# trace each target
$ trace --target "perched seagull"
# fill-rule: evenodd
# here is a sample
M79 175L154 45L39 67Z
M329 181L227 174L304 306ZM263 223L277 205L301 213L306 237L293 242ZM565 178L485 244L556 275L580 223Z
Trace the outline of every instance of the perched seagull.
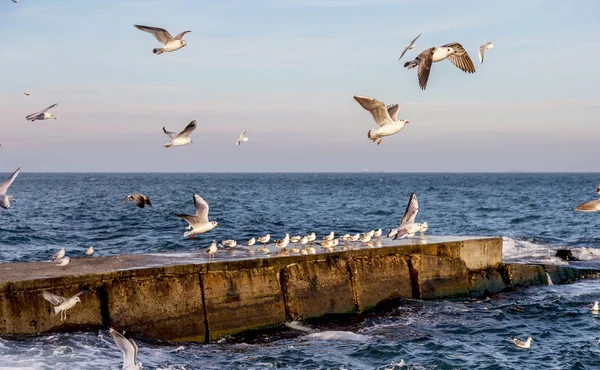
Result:
M290 238L290 242L293 243L295 249L297 243L299 242L302 237L300 236L294 236Z
M58 104L54 104L39 112L31 114L26 117L27 120L32 122L37 120L56 119L56 117L52 114L47 112L50 110L58 106Z
M351 239L351 235L348 233L347 233L341 237L340 238L341 240L345 242L346 246L347 245L349 240Z
M372 238L374 236L375 232L375 230L372 230L367 233L365 234L367 234Z
M60 259L56 259L55 261L59 267L63 267L63 268L69 264L70 262L70 257L65 257Z
M380 228L374 232L374 237L375 235L377 242L379 239L379 238L382 234L382 229Z
M312 242L316 240L316 236L315 232L313 232L307 236L308 238L309 245L313 246L312 245Z
M387 237L395 239L399 238L412 237L415 233L420 232L424 233L428 228L427 223L414 223L415 219L418 212L418 203L417 198L415 193L411 193L408 205L404 214L401 220L399 227L390 231L387 235Z
M290 241L289 234L286 233L284 238L276 242L276 246L282 250L285 250Z
M150 200L147 196L143 194L136 193L128 196L124 199L124 202L134 201L136 205L140 208L144 208L146 204L150 207L152 207L151 201Z
M442 47L432 47L425 50L421 53L413 60L405 63L404 67L411 69L418 66L418 75L419 85L422 90L426 88L431 68L433 62L437 62L448 58L450 62L463 71L469 73L476 73L475 68L466 50L459 43L450 43L440 46Z
M185 220L191 226L191 230L184 233L184 237L190 236L190 239L194 238L194 235L204 233L211 230L215 227L219 225L217 222L208 220L209 207L205 200L195 193L193 196L195 209L196 211L195 215L179 214L175 215Z
M398 59L399 60L404 56L407 51L411 50L416 47L415 42L420 36L421 34L420 32L419 35L413 39L409 45L409 46L406 47Z
M138 352L138 347L133 339L127 339L121 334L112 328L109 328L109 334L121 350L123 354L123 370L135 370L142 369L142 363L136 360Z
M197 126L195 119L187 125L183 131L178 134L174 132L168 131L165 126L163 129L164 133L169 136L171 140L163 145L164 147L179 146L185 145L193 142L189 136L194 130Z
M88 291L86 290L82 290L70 298L60 296L44 291L42 293L43 298L50 302L50 303L54 305L53 309L55 315L61 313L60 322L66 320L66 311L71 308L75 306L77 302L81 302L79 296Z
M360 241L365 244L370 242L372 238L372 236L367 233L361 236L359 240Z
M516 338L511 338L511 340L516 346L520 348L529 349L531 345L532 339L531 337L528 337L526 341L522 341Z
M484 54L485 50L493 49L494 48L494 44L491 42L487 42L480 46L479 51L479 56L480 64L482 64L484 60Z
M89 256L93 255L94 251L93 245L92 247L91 245L90 247L86 249L85 253L88 257Z
M397 104L390 105L386 107L384 103L370 97L364 96L354 96L354 99L366 110L370 112L376 123L380 128L368 131L368 138L374 142L378 140L377 145L380 145L383 137L393 135L402 130L409 122L405 120L398 120L397 116L399 109L399 105Z
M229 240L223 240L221 243L222 246L229 248L235 248L233 247L237 246L237 241L232 239L227 239Z
M259 243L263 243L264 247L269 242L270 238L270 234L266 234L265 236L257 238L257 240Z
M600 211L600 200L591 200L593 201L586 202L579 205L574 208L575 211L584 212L591 212Z
M299 242L303 247L303 249L306 244L307 244L309 240L308 241L308 236L302 236L299 241Z
M209 259L214 259L214 255L216 254L218 249L217 246L216 240L213 240L212 243L206 250L209 256Z
M600 302L596 301L592 304L590 304L590 310L593 312L591 313L598 314L600 312L600 308L599 303Z
M10 186L18 175L22 167L19 167L8 179L0 184L0 206L5 209L7 209L11 207L10 201L16 203L16 200L11 196L6 194Z
M243 131L240 135L238 139L236 139L236 143L238 147L242 142L246 142L248 141L248 137L246 136L246 132L248 131Z
M165 29L153 27L138 25L134 25L134 27L151 34L161 43L163 44L163 48L157 48L153 49L153 53L159 55L165 52L171 52L179 49L186 46L186 42L181 38L186 34L192 31L184 31L179 34L174 38Z
M58 260L62 259L65 255L65 248L61 248L58 252L50 257L54 260Z
M245 243L246 246L248 246L252 247L256 242L256 238L252 237L254 238L252 238Z
M357 243L355 242L359 240L361 236L360 233L355 233L357 234L351 235L350 240L353 241L354 245L355 244Z
M323 237L323 240L326 241L330 241L334 239L335 234L332 230L332 232L326 236Z

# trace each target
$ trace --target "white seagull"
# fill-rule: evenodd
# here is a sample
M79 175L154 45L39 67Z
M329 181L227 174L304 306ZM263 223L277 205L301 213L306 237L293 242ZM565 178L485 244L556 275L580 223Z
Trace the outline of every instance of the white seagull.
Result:
M63 267L67 266L70 262L70 257L65 257L60 259L56 259L55 261L59 267ZM64 271L64 268L63 269Z
M123 354L123 370L135 370L142 369L142 363L137 361L138 347L133 339L127 339L121 334L112 328L109 328L109 334L121 350Z
M528 337L526 341L519 340L518 338L511 338L511 340L516 346L520 348L529 349L531 345L532 340L533 341L531 337Z
M248 140L248 138L246 134L247 131L246 130L242 132L239 137L236 141L237 146L238 146L243 142L247 142Z
M166 127L163 127L163 130L166 135L168 135L171 140L163 145L164 147L179 146L185 145L193 142L189 136L194 130L197 126L195 119L187 125L184 130L179 133L172 132L167 130Z
M482 64L484 60L484 54L485 50L493 49L494 48L494 44L491 42L487 42L483 44L482 44L479 49L479 56L480 64Z
M52 255L52 259L54 260L58 260L63 258L65 255L65 248L61 248L56 254Z
M268 243L270 239L270 234L266 234L265 236L257 238L257 240L259 243L263 243L263 244L265 247L267 242Z
M6 194L10 186L18 175L22 167L19 167L8 179L0 184L0 206L5 209L9 209L11 205L10 201L16 203L16 200L11 196Z
M384 103L373 98L365 96L354 96L354 99L366 110L370 112L376 123L380 128L368 131L368 138L374 142L378 140L377 145L381 144L383 137L393 135L402 130L409 122L405 120L399 120L397 116L399 109L399 105L397 104L390 105L386 107Z
M184 237L190 236L190 240L197 234L204 233L211 230L215 227L219 225L217 222L208 220L209 206L203 198L196 194L193 195L195 209L196 211L195 215L179 214L175 215L183 219L188 223L192 230L184 232Z
M216 240L213 240L212 243L206 250L209 256L209 259L214 259L214 255L216 254L218 250Z
M85 253L88 257L89 256L93 255L94 251L93 245L92 247L91 245L90 247L86 249Z
M598 314L600 312L600 308L599 303L600 302L596 301L592 304L590 304L590 310L593 312L591 313Z
M413 60L405 63L404 67L411 69L418 66L418 75L419 85L422 90L426 88L431 68L433 62L437 62L445 59L449 59L451 63L463 71L469 73L476 73L475 68L466 50L458 43L450 43L437 47L432 47L427 49L422 52Z
M58 104L54 104L39 112L31 114L26 117L27 120L32 122L37 120L56 119L56 117L52 114L47 112L50 110L58 106Z
M227 248L235 248L233 247L237 246L237 241L232 239L227 239L229 240L223 240L221 243L221 245Z
M82 290L70 298L60 296L44 291L42 293L43 298L50 302L50 303L54 305L53 309L55 315L61 313L60 320L62 321L66 320L66 311L71 308L75 306L77 302L81 302L79 296L88 291L86 290Z
M157 48L153 49L153 53L159 55L165 52L171 52L179 49L186 46L186 41L182 40L182 37L187 33L192 31L184 31L179 34L173 38L166 30L161 28L138 25L134 25L134 27L151 34L161 43L163 44L163 48Z
M415 219L418 212L418 203L417 198L415 193L411 193L408 205L404 214L401 220L399 227L390 231L387 235L387 237L395 239L408 237L412 237L415 233L420 232L423 234L428 228L427 222L421 223L415 223Z
M420 32L419 35L413 39L409 45L409 46L406 47L398 59L399 60L404 56L407 51L411 50L416 47L415 42L420 36L421 34Z
M330 241L334 239L335 234L332 230L328 235L323 237L323 240L328 241Z

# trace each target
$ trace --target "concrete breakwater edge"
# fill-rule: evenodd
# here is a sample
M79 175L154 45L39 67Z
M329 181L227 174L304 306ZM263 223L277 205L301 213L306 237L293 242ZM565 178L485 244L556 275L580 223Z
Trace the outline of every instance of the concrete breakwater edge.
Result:
M364 312L392 299L409 298L428 300L461 297L480 297L524 286L554 284L568 283L583 278L599 278L600 271L580 269L567 266L510 264L502 263L502 238L430 237L388 242L386 246L304 256L247 257L209 262L204 252L142 254L87 258L74 258L65 271L48 262L21 262L0 264L0 335L22 335L64 331L105 329L109 326L135 334L167 341L211 342L228 335L279 325L287 321L317 318L325 315ZM46 290L58 295L69 297L83 289L89 289L81 298L81 302L67 312L67 320L62 323L40 292Z

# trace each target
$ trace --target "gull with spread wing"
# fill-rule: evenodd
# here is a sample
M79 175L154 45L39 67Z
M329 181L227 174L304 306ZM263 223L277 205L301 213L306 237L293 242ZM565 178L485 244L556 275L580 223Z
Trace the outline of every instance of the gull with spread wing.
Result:
M109 328L109 334L121 350L123 354L123 370L137 370L142 368L142 363L137 361L138 347L134 340L125 338L124 336L112 328Z
M246 130L242 132L239 137L236 141L237 146L238 146L243 142L247 142L248 140L248 138L246 134L247 131Z
M166 127L163 127L163 130L166 135L168 135L171 140L163 145L164 147L179 146L185 145L193 142L189 136L197 127L196 121L194 120L187 125L184 130L179 133L172 132L167 130Z
M421 36L421 33L419 33L419 35L413 39L409 45L409 46L406 47L398 59L399 60L404 56L407 51L411 50L416 47L415 41Z
M50 302L50 303L54 305L53 310L55 315L60 313L60 320L62 321L66 320L66 311L71 308L75 306L77 302L81 303L79 296L88 291L86 290L82 290L73 296L69 298L64 297L53 294L43 290L42 294L43 298Z
M408 205L404 214L401 220L399 227L390 231L387 235L387 237L395 239L408 237L412 237L415 233L420 232L423 237L424 233L428 228L427 222L421 223L415 223L415 219L418 212L418 203L417 198L415 193L411 193Z
M145 32L152 34L159 42L163 44L163 48L157 48L153 49L153 53L159 55L165 52L171 52L179 49L186 46L186 41L182 40L182 37L187 33L192 31L184 31L174 37L171 36L168 31L162 28L152 27L140 25L135 25L133 26Z
M386 107L384 103L373 98L365 96L354 96L354 99L366 110L370 112L375 122L381 127L378 129L368 131L368 138L374 142L378 140L377 145L381 144L383 137L393 135L402 130L409 122L405 120L398 120L397 115L400 106L397 104L390 105Z
M47 112L50 110L58 106L58 104L54 104L41 111L31 114L26 117L26 120L34 122L34 121L38 120L55 119L56 121L56 117L52 114Z
M124 200L124 202L134 201L136 205L140 208L144 208L146 204L150 207L152 207L151 201L149 199L146 195L138 193L137 193L127 196Z
M482 64L484 60L484 54L485 50L489 50L494 48L494 44L491 42L487 42L483 44L482 44L479 49L479 56L480 64Z
M0 206L6 209L10 208L10 201L16 203L16 200L11 196L6 194L10 186L18 175L22 167L19 167L8 179L0 184Z
M194 235L204 233L211 230L215 227L219 225L217 222L208 220L209 207L207 203L203 198L196 194L193 195L195 209L196 211L195 215L179 214L175 215L183 219L188 223L191 228L191 230L184 233L184 237L190 236L190 239L194 238Z

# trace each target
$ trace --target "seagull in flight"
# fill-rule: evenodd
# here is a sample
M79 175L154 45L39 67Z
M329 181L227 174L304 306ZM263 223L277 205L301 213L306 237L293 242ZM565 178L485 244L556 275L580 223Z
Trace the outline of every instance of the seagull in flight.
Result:
M482 44L479 49L479 56L480 64L482 64L484 60L484 54L485 50L489 50L494 48L494 44L491 42L487 42L483 44Z
M153 53L159 55L165 52L171 52L179 49L186 46L186 41L182 40L182 37L187 33L192 31L184 31L179 34L173 38L169 33L169 32L162 28L152 27L140 25L133 25L137 28L145 32L152 34L159 42L163 44L163 47L153 49Z
M71 308L75 306L77 302L81 303L80 296L88 290L82 290L73 296L69 298L64 297L53 294L43 290L42 294L43 298L49 302L54 305L53 310L55 315L60 314L60 320L62 321L66 320L66 311Z
M191 228L191 230L184 233L184 237L190 236L190 239L194 238L194 235L204 233L211 230L215 227L219 225L217 222L208 220L209 206L203 198L196 194L193 195L195 209L196 211L195 215L179 214L175 214L184 220L188 223Z
M112 328L109 328L109 334L122 351L123 355L123 370L135 370L142 369L142 363L137 361L138 349L137 345L133 339L127 339L121 334Z
M39 112L34 113L27 116L26 119L33 122L37 120L55 119L56 121L56 117L52 114L47 112L50 110L58 106L58 104L54 104Z
M404 214L400 222L400 226L397 228L390 231L386 236L394 239L410 237L414 236L415 233L420 232L422 236L428 228L427 223L415 223L415 219L419 209L418 204L417 198L415 193L411 193L408 205Z
M413 39L409 45L409 46L406 47L398 59L399 60L404 56L407 51L411 50L416 47L415 41L420 37L422 33L419 33L419 35Z
M8 179L0 184L0 206L5 209L10 208L10 201L16 203L16 200L11 196L6 194L10 186L18 175L22 167L19 167Z
M354 96L354 98L365 110L369 111L379 128L375 130L368 130L368 138L379 145L382 143L382 137L394 135L403 129L409 122L405 120L400 120L396 117L399 110L399 105L395 104L387 106L382 102L370 97L364 96Z
M237 146L238 146L243 142L247 142L248 140L248 138L246 134L247 131L246 130L242 132L239 137L236 141Z
M134 201L136 205L140 208L144 208L146 204L150 207L152 207L151 201L150 200L147 196L143 194L136 193L128 196L124 199L124 202Z
M187 125L184 130L179 133L172 132L167 130L166 127L163 127L163 130L166 135L168 135L171 140L163 145L164 147L179 146L185 145L193 142L189 136L197 127L196 121L194 120Z

